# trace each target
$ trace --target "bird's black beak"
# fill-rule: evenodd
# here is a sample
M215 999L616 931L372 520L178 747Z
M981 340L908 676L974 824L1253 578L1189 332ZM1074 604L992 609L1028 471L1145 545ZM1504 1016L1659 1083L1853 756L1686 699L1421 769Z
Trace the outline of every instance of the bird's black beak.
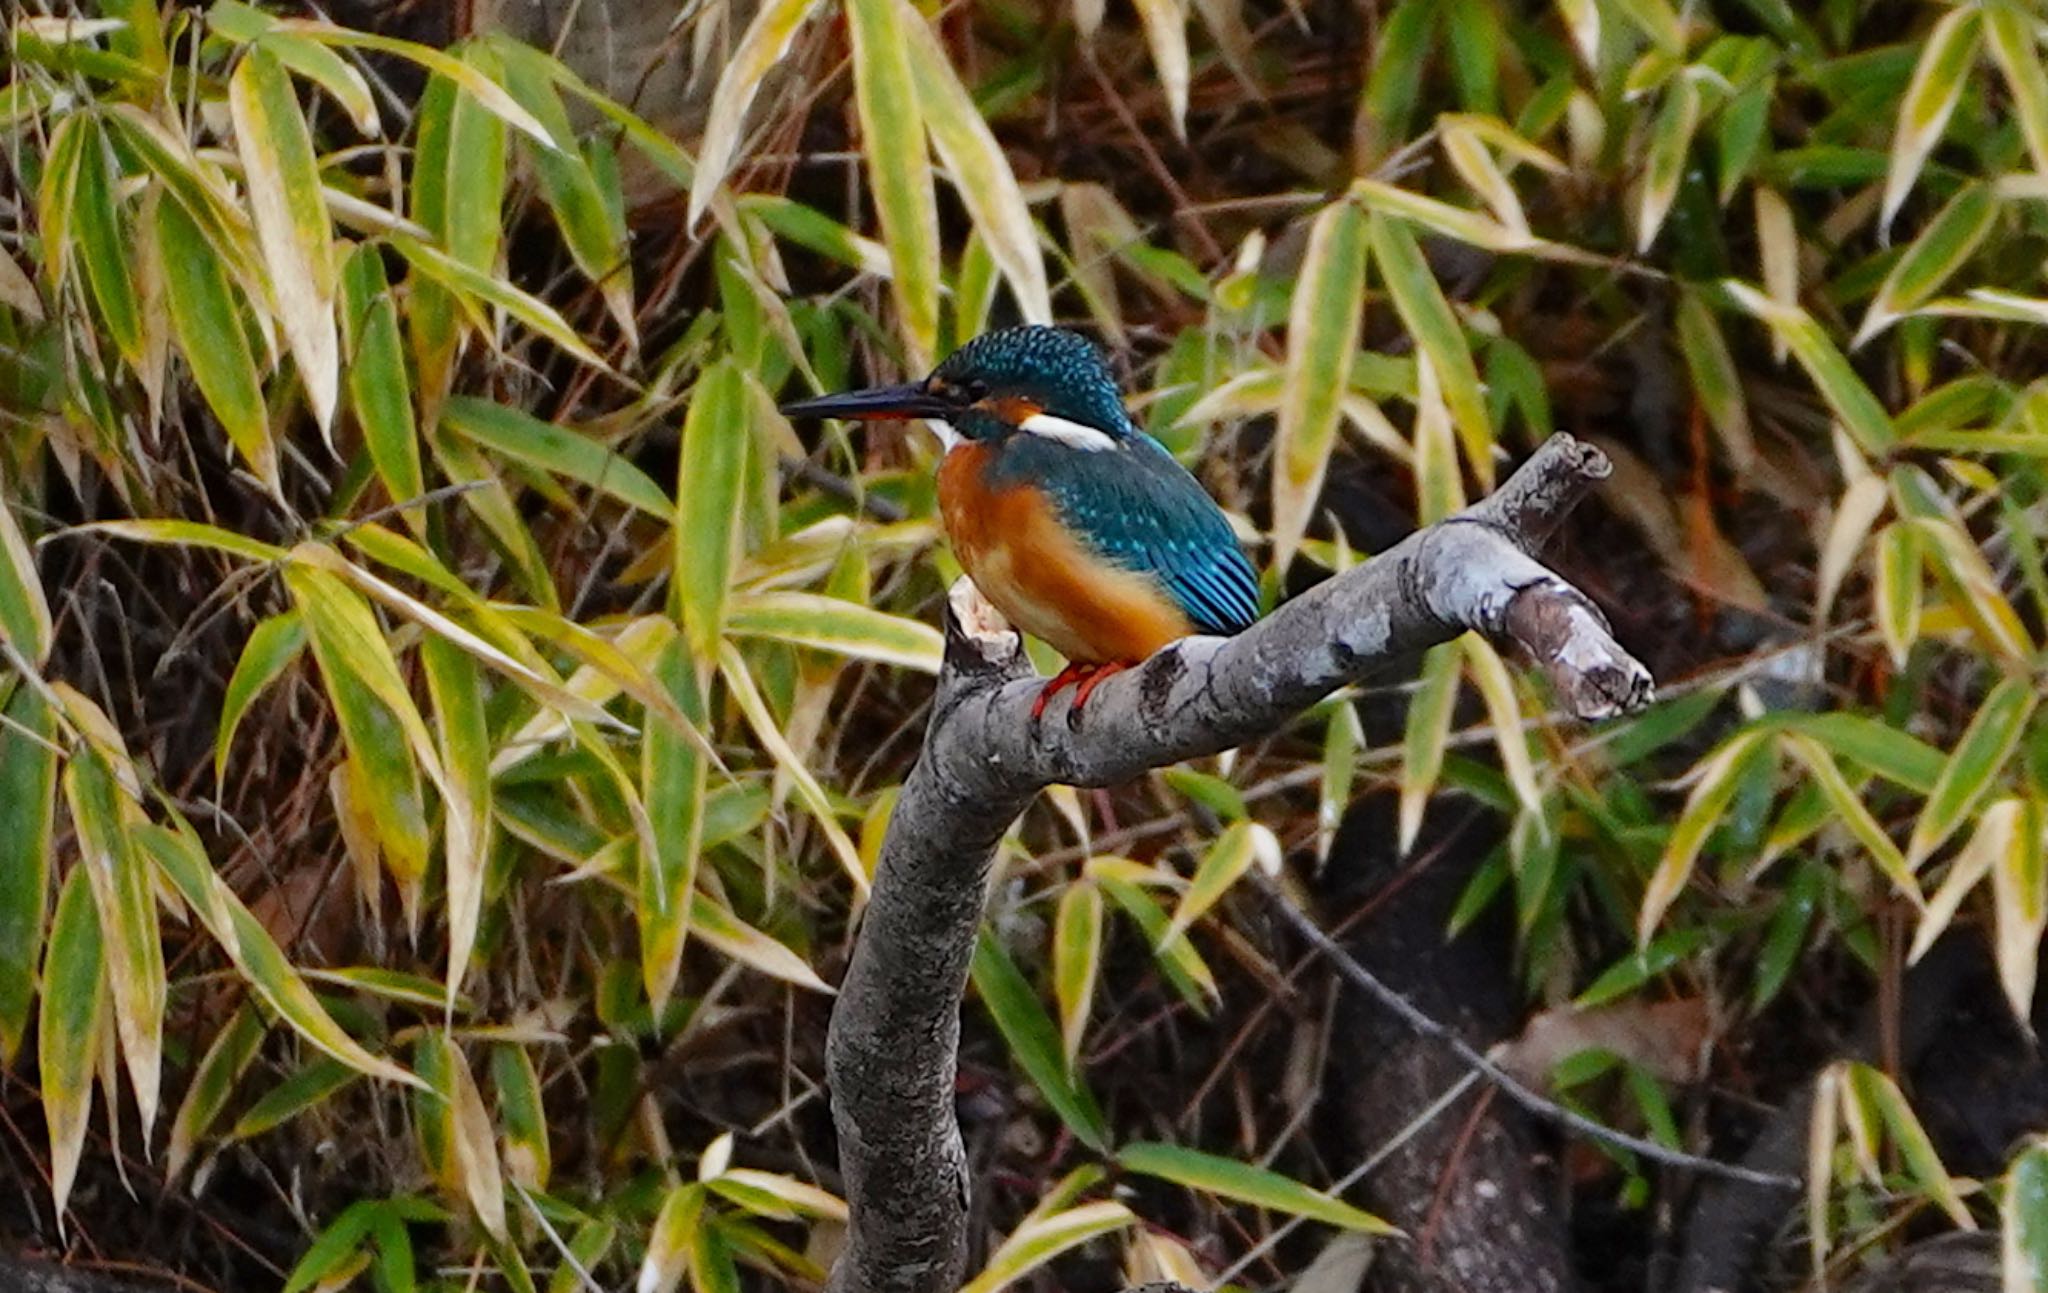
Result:
M787 417L829 417L851 420L880 420L943 417L954 411L952 405L929 392L921 382L837 393L783 404L780 411Z

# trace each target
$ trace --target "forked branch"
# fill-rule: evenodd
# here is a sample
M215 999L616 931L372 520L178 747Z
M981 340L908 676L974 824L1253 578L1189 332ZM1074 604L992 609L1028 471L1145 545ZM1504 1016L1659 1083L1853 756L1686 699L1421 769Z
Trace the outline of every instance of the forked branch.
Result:
M1161 766L1214 753L1269 733L1339 687L1469 630L1520 645L1549 676L1562 702L1580 719L1599 719L1648 703L1649 673L1614 641L1598 608L1530 555L1585 492L1611 470L1597 449L1561 435L1552 438L1492 496L1293 600L1234 639L1185 639L1098 688L1077 725L1060 702L1035 726L1028 715L1039 686L1016 635L963 578L949 598L946 655L922 756L904 786L886 835L872 896L832 1021L826 1061L852 1223L830 1287L838 1293L950 1293L962 1281L969 1182L953 1103L961 1000L996 843L1031 800L1048 785L1111 786Z

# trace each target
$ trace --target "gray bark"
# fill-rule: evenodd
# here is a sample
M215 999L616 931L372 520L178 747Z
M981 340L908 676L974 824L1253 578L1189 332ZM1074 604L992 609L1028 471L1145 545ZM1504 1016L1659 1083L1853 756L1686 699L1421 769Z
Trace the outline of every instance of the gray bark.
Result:
M949 1293L961 1282L966 1254L968 1179L953 1103L961 1000L996 843L1033 797L1050 784L1104 787L1157 767L1222 751L1269 732L1339 687L1470 629L1521 645L1551 677L1561 701L1580 719L1602 718L1648 702L1649 673L1614 641L1601 614L1588 599L1529 555L1609 466L1599 451L1561 434L1548 442L1490 498L1301 595L1234 639L1185 639L1096 690L1079 722L1062 700L1036 725L1028 715L1039 688L1015 634L964 579L949 598L946 655L922 756L904 786L887 832L870 902L832 1020L826 1063L851 1217L847 1243L830 1280L834 1293Z

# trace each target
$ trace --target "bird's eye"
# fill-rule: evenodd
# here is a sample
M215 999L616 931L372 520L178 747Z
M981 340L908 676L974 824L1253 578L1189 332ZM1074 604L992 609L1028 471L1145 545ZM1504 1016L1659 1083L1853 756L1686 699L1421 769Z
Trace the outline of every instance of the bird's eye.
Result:
M987 382L978 379L969 381L961 388L961 392L966 402L972 404L979 403L987 398L991 392Z

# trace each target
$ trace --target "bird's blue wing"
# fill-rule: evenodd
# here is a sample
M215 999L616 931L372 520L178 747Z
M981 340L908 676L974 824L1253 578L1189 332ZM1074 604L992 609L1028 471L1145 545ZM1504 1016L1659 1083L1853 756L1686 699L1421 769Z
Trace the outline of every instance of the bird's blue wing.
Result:
M1234 635L1254 623L1260 614L1258 579L1223 513L1197 481L1157 442L1139 432L1111 450L1089 452L1044 442L1038 437L1019 437L1003 455L1035 459L1004 464L1042 487L1053 501L1063 524L1116 566L1154 576L1201 633Z

